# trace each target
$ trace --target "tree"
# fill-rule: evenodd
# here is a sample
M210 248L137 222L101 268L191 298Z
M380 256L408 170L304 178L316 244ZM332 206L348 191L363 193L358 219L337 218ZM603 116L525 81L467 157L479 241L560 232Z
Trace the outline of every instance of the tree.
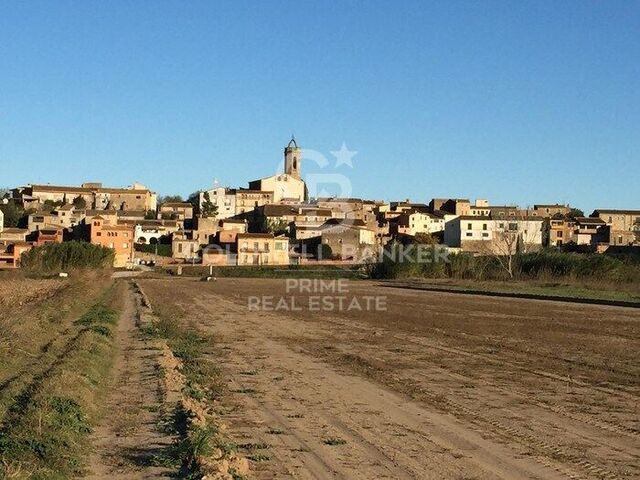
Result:
M193 206L194 212L200 212L200 191L196 191L196 192L191 193L188 198L187 201L189 203Z
M501 267L509 276L509 278L513 278L517 258L522 254L530 252L534 246L537 248L543 243L537 239L538 233L542 234L543 221L542 223L538 217L530 217L526 215L516 216L492 221L492 232L489 233L494 237L491 240L484 242L485 247L484 252L494 257Z
M289 234L289 225L287 221L283 219L279 218L269 218L265 220L264 229L265 232L274 234L274 236L285 235Z
M4 204L0 204L0 208L4 215L4 226L10 228L14 228L20 225L22 220L25 215L24 209L15 203L15 202L11 200Z
M182 203L184 202L183 198L179 195L168 195L166 196L160 197L159 202L160 204L171 203Z
M147 220L155 220L157 216L156 211L154 210L147 210L144 217Z
M81 196L74 197L73 204L77 209L82 210L86 209L87 204L85 199Z
M204 201L202 202L201 211L202 216L206 218L215 218L218 213L218 207L211 201L210 197L209 192L205 191L203 195Z
M577 208L571 208L567 215L565 216L569 219L572 219L578 217L583 217L585 216L583 211Z

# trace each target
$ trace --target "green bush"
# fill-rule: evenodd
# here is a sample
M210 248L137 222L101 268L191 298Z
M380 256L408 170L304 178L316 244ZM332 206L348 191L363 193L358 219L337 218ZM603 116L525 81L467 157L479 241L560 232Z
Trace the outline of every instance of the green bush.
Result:
M109 268L113 265L114 257L114 250L105 247L85 242L70 241L72 242L53 243L34 248L29 251L22 254L21 259L21 266L25 271L35 273L50 273L85 268L101 269Z
M147 244L135 243L134 247L136 251L147 253L156 254L156 249L159 256L172 257L172 246L169 244L164 244L160 243L156 244Z

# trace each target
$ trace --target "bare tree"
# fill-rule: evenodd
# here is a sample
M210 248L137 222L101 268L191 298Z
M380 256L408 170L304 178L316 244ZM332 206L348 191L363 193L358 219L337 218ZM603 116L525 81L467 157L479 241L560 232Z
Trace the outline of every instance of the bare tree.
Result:
M542 244L542 230L543 222L541 218L528 216L525 211L499 219L492 219L490 224L492 228L492 239L485 241L484 252L494 257L510 278L514 278L514 271L516 264L516 260L519 255L529 253L540 248Z

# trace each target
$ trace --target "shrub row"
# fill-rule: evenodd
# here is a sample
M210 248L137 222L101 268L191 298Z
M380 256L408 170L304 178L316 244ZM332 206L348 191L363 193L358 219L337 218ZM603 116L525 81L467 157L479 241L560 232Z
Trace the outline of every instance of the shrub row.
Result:
M98 269L109 268L113 265L114 253L112 249L86 242L70 241L71 242L53 243L33 248L29 251L22 254L21 261L21 266L25 271L33 273L49 273L68 270L86 268L91 268Z
M514 277L521 279L588 279L627 283L640 282L640 263L631 258L597 254L588 254L568 253L551 250L543 250L539 252L518 255L514 257ZM405 255L400 262L390 251L379 264L372 265L370 273L373 278L450 278L480 280L504 280L510 277L498 258L490 256L475 256L463 253L450 255L446 257L434 255L431 262L417 261L415 257Z

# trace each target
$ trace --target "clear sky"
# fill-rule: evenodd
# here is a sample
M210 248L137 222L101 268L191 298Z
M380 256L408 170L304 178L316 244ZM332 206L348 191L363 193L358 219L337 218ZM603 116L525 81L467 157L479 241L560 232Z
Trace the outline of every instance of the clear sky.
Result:
M273 174L292 132L303 147L322 153L331 163L321 169L314 161L303 162L303 172L319 171L348 176L354 197L427 201L433 197L487 198L494 204L570 203L588 210L598 207L640 208L640 1L359 1L94 1L0 1L0 186L42 182L72 184L95 180L118 187L139 181L163 194L185 194L211 186L215 176L221 185L245 186L249 180ZM345 163L337 166L331 153L343 145L355 152L352 169Z

